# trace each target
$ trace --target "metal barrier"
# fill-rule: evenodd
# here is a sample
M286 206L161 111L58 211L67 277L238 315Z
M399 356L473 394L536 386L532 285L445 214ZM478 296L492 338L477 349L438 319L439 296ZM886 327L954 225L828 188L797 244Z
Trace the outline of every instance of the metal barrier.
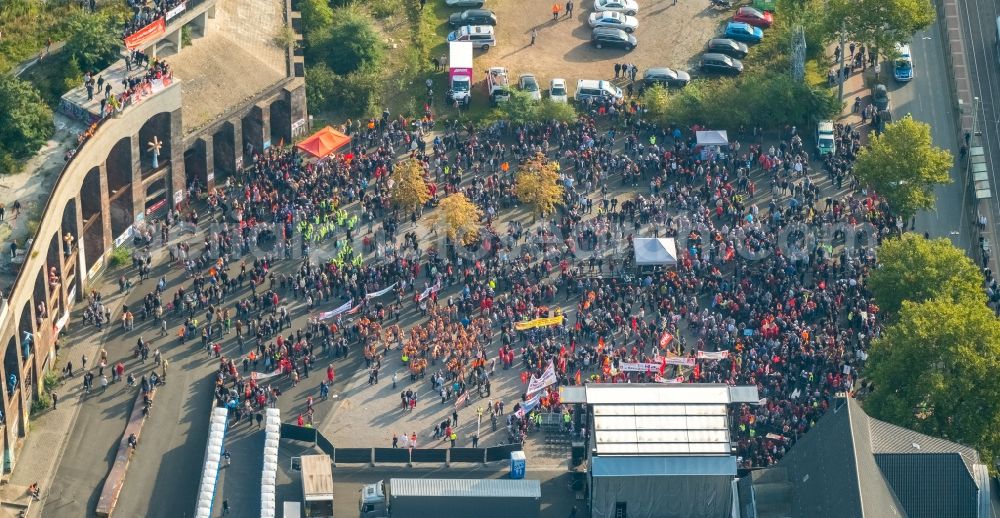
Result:
M410 450L402 448L373 448L374 452L374 462L378 463L382 462L399 463L410 463Z
M371 463L373 455L371 448L335 448L334 463Z
M447 449L438 449L426 448L424 449L415 449L411 451L411 462L416 463L443 463L447 462Z
M318 433L314 428L306 427L302 427L287 423L282 423L280 433L280 438L307 442L316 443Z
M485 462L485 448L451 448L448 450L449 454L449 462L480 463Z
M320 448L320 450L329 455L333 457L335 452L335 448L333 444L320 433L317 430L316 437L316 446Z

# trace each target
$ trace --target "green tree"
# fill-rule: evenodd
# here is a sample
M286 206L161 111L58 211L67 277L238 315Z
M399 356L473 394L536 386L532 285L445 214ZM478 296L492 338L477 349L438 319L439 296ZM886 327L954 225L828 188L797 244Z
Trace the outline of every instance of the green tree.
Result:
M883 241L878 250L878 267L871 273L868 284L880 309L895 317L905 301L920 303L933 298L942 298L956 303L967 300L985 305L985 295L982 287L983 277L978 268L964 253L947 239L928 240L915 233L906 233L899 237Z
M373 21L366 15L352 9L336 10L336 21L327 28L320 29L311 34L306 55L310 60L310 64L325 63L337 74L344 75L360 70L376 70L381 67L384 56L383 42L374 28Z
M933 187L951 182L949 171L953 164L953 158L949 151L933 146L929 125L913 120L909 115L896 122L888 125L881 135L870 134L868 146L861 149L855 162L855 175L861 183L866 184L886 198L894 212L906 220L922 209L933 209L935 202Z
M538 114L540 120L545 121L557 120L556 121L569 123L577 120L578 114L574 106L568 103L555 102L550 98L544 98L539 105Z
M331 101L335 93L335 86L338 80L338 76L326 65L322 63L309 67L306 71L306 90L308 106L313 110L325 111L332 109L332 105Z
M918 31L929 26L934 21L935 9L929 0L829 0L828 23L832 25L828 30L831 34L843 28L850 39L873 46L883 53L892 51L896 43L907 41Z
M508 121L514 124L523 124L539 120L539 102L532 99L527 93L517 90L511 90L509 100L499 104L495 110L493 115L496 119L500 119Z
M314 33L315 31L328 28L333 23L334 14L332 9L326 0L302 0L299 4L302 22L303 33L307 35Z
M68 53L70 59L75 59L80 67L84 70L97 71L102 70L115 61L120 56L121 42L118 32L121 23L117 18L104 13L91 13L84 10L78 10L73 13L67 23L68 34L63 51Z
M50 108L45 104L37 90L27 82L6 74L0 74L0 161L5 172L11 172L13 161L26 159L34 155L54 132L53 114Z
M441 224L445 227L448 237L452 240L463 245L468 245L478 241L480 222L483 214L481 209L461 192L455 192L441 200L431 221L437 226Z
M890 326L873 342L865 372L875 387L864 403L866 410L877 418L933 436L942 437L977 448L987 465L992 468L992 459L1000 450L1000 383L996 383L996 373L1000 371L1000 322L987 306L978 301L967 300L957 303L945 297L918 303L904 302L898 322Z
M669 95L667 89L657 83L644 91L640 99L641 104L644 110L646 110L645 116L657 121L667 121L668 118L671 100Z

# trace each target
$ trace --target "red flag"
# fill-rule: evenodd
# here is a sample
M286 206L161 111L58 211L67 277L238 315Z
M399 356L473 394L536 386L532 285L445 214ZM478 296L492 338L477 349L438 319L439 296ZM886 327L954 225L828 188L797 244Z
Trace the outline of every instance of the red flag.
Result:
M575 375L575 381L576 385L581 385L582 381L581 370L578 369L577 373Z
M693 375L694 373L694 379L696 380L700 379L700 365L696 364L694 368Z
M661 376L663 376L665 372L666 366L666 357L661 358L661 364L659 368L660 377Z
M602 352L605 346L605 342L603 337L599 337L597 350L599 353Z
M674 338L673 335L666 331L664 331L660 337L659 344L661 348L665 348L671 343Z

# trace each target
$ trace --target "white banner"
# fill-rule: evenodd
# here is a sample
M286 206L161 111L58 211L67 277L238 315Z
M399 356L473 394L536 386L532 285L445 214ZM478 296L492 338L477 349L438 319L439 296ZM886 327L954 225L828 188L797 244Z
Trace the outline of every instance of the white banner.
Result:
M659 363L620 363L620 370L624 372L659 372L661 364Z
M316 316L320 320L326 320L351 310L353 302L353 299L351 299L345 303L341 306L330 311L320 313Z
M729 351L717 351L713 352L697 351L697 359L714 360L719 360L724 359L729 357Z
M468 401L469 395L469 391L467 391L457 398L454 405L455 410L461 409Z
M523 418L526 413L531 411L535 407L539 404L541 395L540 391L531 398L526 401L521 403L518 410L515 414L518 418Z
M675 378L671 378L667 379L657 376L654 380L660 383L673 384L678 383L682 383L686 380L684 376L679 376Z
M693 366L694 366L696 362L696 358L682 357L669 357L664 360L667 365Z
M273 371L269 373L263 373L255 371L251 372L251 379L258 381L262 381L279 375L281 374L281 370L282 369L278 368Z
M170 20L178 15L186 9L186 3L182 3L166 12L166 20Z
M550 361L548 366L540 379L536 378L532 376L529 383L527 394L530 395L535 393L550 385L555 384L558 380L554 368L554 363Z
M397 283L395 283L387 287L378 291L371 293L366 294L366 298L369 299L375 298L383 295L389 292L394 289Z
M427 288L420 294L418 298L418 302L421 302L431 296L431 294L435 293L441 289L441 284L435 284L435 285Z

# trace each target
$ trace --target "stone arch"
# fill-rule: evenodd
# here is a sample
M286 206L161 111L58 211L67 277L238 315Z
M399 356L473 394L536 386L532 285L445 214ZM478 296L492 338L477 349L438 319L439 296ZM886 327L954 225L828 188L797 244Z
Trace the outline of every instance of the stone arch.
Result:
M64 281L63 276L64 274L61 260L62 250L61 235L57 232L50 235L47 250L46 261L48 268L45 273L47 290L46 293L49 304L49 315L57 316L62 313L62 307L61 286Z
M20 353L18 350L18 341L16 336L11 336L6 347L4 357L4 366L5 378L3 381L6 391L9 397L13 395L22 382L20 374ZM10 374L15 374L17 384L11 391L10 378Z
M80 194L82 218L85 223L95 215L101 215L100 169L98 165L89 170L85 177L81 187Z
M189 187L196 183L203 189L206 189L208 185L207 156L207 145L204 139L198 138L191 147L184 152L185 187Z
M161 112L149 118L140 129L138 136L139 140L138 145L140 156L140 170L144 178L164 167L170 162L172 144L171 137L171 127L172 121L170 112ZM157 162L157 167L153 168L153 156L149 149L149 145L154 136L161 142L161 146Z
M23 305L18 325L18 334L20 349L19 353L22 360L22 365L35 350L37 337L35 335L34 328L31 321L32 316L35 312L32 306L32 300L28 299ZM21 371L17 371L20 377Z
M106 169L108 196L114 196L117 192L132 183L132 166L134 157L132 155L132 139L129 137L124 137L117 142L110 151L106 160Z
M145 210L147 220L158 218L160 214L163 214L167 208L167 188L166 177L161 177L151 182L146 188L145 195L146 202L144 210Z
M283 99L278 99L270 104L269 110L270 140L272 144L276 146L280 143L290 144L292 142L291 119L291 112L289 103Z
M256 115L256 110L251 110L248 114L241 119L242 131L242 140L243 164L252 164L253 153L261 153L263 124L259 116Z

